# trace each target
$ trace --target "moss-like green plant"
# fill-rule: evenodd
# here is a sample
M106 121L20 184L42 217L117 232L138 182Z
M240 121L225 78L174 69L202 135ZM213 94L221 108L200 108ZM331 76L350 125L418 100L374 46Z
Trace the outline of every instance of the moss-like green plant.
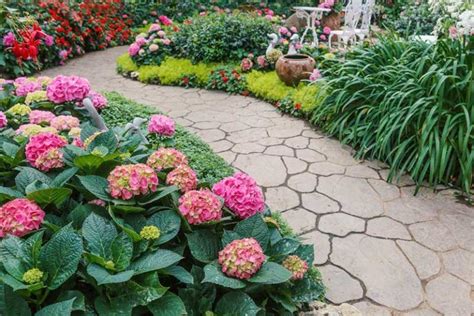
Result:
M300 83L300 84L295 91L291 98L295 104L297 103L301 104L301 110L305 113L311 113L314 109L316 107L321 104L324 100L327 93L327 90L324 83L317 82L312 84L308 85L304 83Z
M283 99L291 94L295 92L295 88L287 86L279 79L275 71L267 72L255 71L255 70L247 75L247 87L249 91L257 97L269 101L275 102Z
M135 64L127 52L117 58L116 63L116 67L118 72L122 74L127 74L138 70L138 68Z

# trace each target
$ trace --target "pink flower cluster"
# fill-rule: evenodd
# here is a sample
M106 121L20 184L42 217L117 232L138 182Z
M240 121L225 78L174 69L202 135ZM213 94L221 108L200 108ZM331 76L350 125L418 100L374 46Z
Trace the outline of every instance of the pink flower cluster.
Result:
M253 238L246 238L238 240L234 240L226 246L219 252L218 261L222 268L222 270L226 275L240 279L247 279L253 276L262 266L265 260L265 256L259 243Z
M240 65L243 72L246 72L251 70L253 66L253 63L251 59L249 58L243 58Z
M111 172L107 178L109 185L109 191L112 197L127 200L132 198L135 196L144 195L148 193L156 191L158 184L158 178L154 170L150 167L144 164L131 164L129 165L123 165L115 167Z
M57 104L60 104L66 102L81 101L88 95L90 91L90 87L89 83L87 79L76 76L66 76L60 75L55 77L52 81L47 87L47 96L49 100Z
M47 167L54 166L58 166L62 164L62 154L59 149L67 145L67 141L63 137L49 132L45 132L32 136L26 146L25 151L27 161L34 167L39 169L43 171L47 171L51 170ZM54 153L50 153L51 150Z
M168 26L172 24L173 23L171 19L164 15L160 15L162 16L159 16L159 20L163 25Z
M149 30L148 28L148 32L152 32L161 30L161 28L159 24L155 23L153 23L152 25L151 23Z
M132 43L129 47L128 51L130 56L132 56L132 57L138 54L142 46L146 44L148 42L142 37L137 37L134 43Z
M51 120L51 126L59 131L65 131L69 130L73 128L77 128L80 126L80 122L78 118L68 115L61 115L56 117Z
M322 76L319 70L318 69L314 69L309 78L310 81L313 82L321 78Z
M29 113L29 122L32 124L37 124L48 123L48 124L55 118L56 118L55 114L49 111L35 110L34 110Z
M166 116L162 115L155 115L151 116L150 121L148 127L148 131L151 133L155 133L164 136L168 136L168 137L172 136L175 132L175 122L170 118Z
M185 193L179 200L179 209L182 215L186 218L189 223L193 225L205 223L212 221L220 221L222 214L222 205L218 198L211 191L206 189L207 190L192 190Z
M335 4L335 0L324 0L323 2L318 5L318 7L323 8L331 9L334 5Z
M102 95L101 94L94 91L91 91L89 94L89 98L90 98L92 102L94 107L98 110L102 109L106 107L108 103L107 99Z
M3 38L3 45L7 47L12 47L15 42L16 38L13 32L8 32Z
M214 185L212 189L214 193L223 198L226 206L232 210L239 218L244 219L264 210L264 202L262 190L257 185L254 179L243 173L239 172L232 176L223 179Z
M7 126L8 122L6 115L1 111L0 112L0 128L3 128Z
M178 150L171 148L166 148L162 147L150 155L146 163L149 166L153 168L157 171L162 171L160 170L166 169L175 168L181 165L187 165L188 163L186 156Z
M0 237L4 237L8 234L14 235L19 237L23 236L31 231L38 229L43 221L45 213L37 204L24 198L18 198L6 203L0 207Z
M192 190L196 189L197 185L197 178L196 174L193 169L186 165L180 165L169 173L168 174L166 180L166 184L170 185L174 185L178 187L183 193Z
M42 86L41 82L40 82L35 79L29 79L25 77L20 77L16 79L14 83L16 88L15 93L18 96L26 96L28 93L36 91L42 90Z
M290 255L292 256L288 256L283 262L282 265L291 272L292 272L292 280L299 280L303 278L305 273L308 269L308 265L306 261L303 260L299 257L295 255Z

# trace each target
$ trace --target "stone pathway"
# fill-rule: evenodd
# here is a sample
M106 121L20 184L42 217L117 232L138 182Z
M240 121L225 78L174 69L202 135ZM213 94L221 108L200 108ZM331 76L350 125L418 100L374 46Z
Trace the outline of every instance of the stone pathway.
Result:
M264 189L266 200L273 210L282 212L284 216L306 241L315 245L316 260L328 289L327 300L337 304L344 302L352 303L366 315L471 315L473 310L474 260L474 209L456 202L453 191L447 190L435 194L425 188L415 198L413 182L406 176L396 185L385 182L389 170L378 162L362 162L354 159L349 148L315 130L304 121L281 115L269 104L249 97L231 96L221 92L146 85L123 78L115 73L115 58L127 50L123 47L89 54L82 58L73 60L64 66L45 71L43 75L72 74L88 77L94 89L116 91L139 102L160 108L209 143L215 151L236 168L253 176Z

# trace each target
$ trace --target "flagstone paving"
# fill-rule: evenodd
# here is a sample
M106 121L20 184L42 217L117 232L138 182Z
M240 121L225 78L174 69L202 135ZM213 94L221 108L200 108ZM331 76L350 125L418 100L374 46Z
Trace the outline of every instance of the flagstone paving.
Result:
M45 71L43 75L72 74L88 77L95 90L118 91L136 101L159 108L208 142L215 151L237 169L247 172L262 186L268 203L274 211L280 211L303 239L315 246L315 264L320 267L323 279L328 288L327 299L334 303L351 302L366 315L469 315L473 312L474 260L474 209L456 201L453 190L446 190L435 193L428 189L422 189L417 196L413 196L415 188L409 177L403 177L396 185L387 183L388 169L382 163L355 160L351 154L351 149L315 130L304 121L281 115L269 104L249 97L231 96L221 92L141 84L121 77L115 73L115 58L127 50L123 46L105 51L92 53L71 61L67 65Z

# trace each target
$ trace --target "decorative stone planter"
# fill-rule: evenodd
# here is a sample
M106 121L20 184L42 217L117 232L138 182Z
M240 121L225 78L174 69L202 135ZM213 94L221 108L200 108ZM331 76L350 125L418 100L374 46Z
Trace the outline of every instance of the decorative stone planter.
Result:
M310 75L314 69L315 64L315 60L308 55L298 54L294 54L292 55L286 55L279 58L276 64L276 71L278 76L286 85L291 86L296 86L303 79L308 79Z

